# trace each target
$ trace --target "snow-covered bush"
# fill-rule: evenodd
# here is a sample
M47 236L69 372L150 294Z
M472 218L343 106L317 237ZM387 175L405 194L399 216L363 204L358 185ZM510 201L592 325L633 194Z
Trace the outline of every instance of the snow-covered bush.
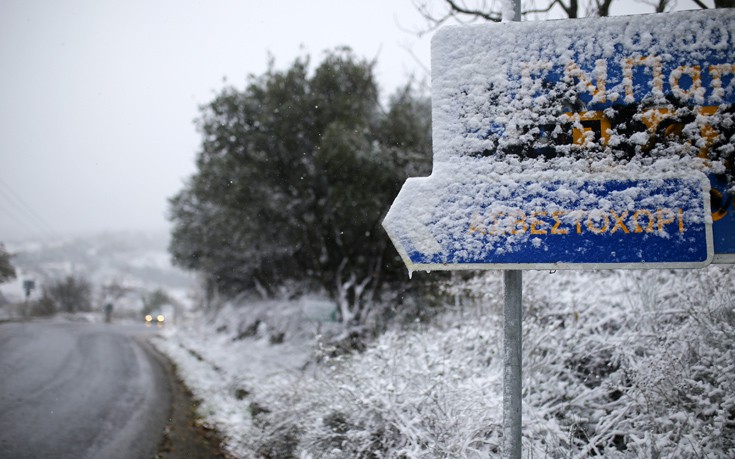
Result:
M489 272L481 276L462 279L457 275L441 294L457 295L445 314L382 334L361 352L335 353L329 340L313 340L329 328L327 323L306 320L322 305L319 301L305 309L303 302L254 301L243 306L228 302L217 314L189 329L166 330L169 339L156 343L176 361L196 397L202 400L199 410L206 423L222 431L229 451L237 458L497 458L502 448L502 275ZM524 344L523 457L534 458L724 458L735 457L735 288L733 268L715 266L700 270L524 272ZM273 333L284 333L283 343L271 340Z
M527 272L524 284L524 457L714 457L731 457L735 449L735 313L731 269L713 267L703 271L591 272ZM329 359L302 377L283 379L281 383L259 388L253 397L259 407L251 447L259 457L298 457L311 458L378 457L382 458L493 457L502 449L502 319L498 312L503 299L499 275L489 274L456 288L472 288L479 293L481 306L450 312L433 326L386 333L363 353Z
M298 448L307 457L334 458L357 457L486 457L488 451L498 451L502 401L491 394L500 393L502 357L497 346L495 318L488 318L483 321L484 327L459 325L445 329L431 329L416 333L406 332L388 332L363 354L339 357L326 361L325 366L294 386L265 388L258 396L272 411L261 417L265 427L255 449L261 451L265 446L283 443L277 436L295 431L300 433Z
M549 282L536 282L540 273L529 276L531 286L542 286L545 290L530 288L530 303L543 305L528 312L525 322L525 404L541 409L542 417L556 420L568 434L568 440L562 444L572 458L598 454L607 457L730 457L735 451L735 317L731 269L711 268L703 271L675 272L598 273L592 282L570 282L581 275L573 273L558 274L561 289L549 289Z

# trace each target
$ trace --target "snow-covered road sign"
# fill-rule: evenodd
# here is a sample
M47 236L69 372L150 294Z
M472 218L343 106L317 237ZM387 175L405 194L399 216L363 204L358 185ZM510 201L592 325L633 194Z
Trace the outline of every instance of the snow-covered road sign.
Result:
M432 78L434 167L431 177L408 179L383 223L410 270L431 269L599 268L702 267L713 261L735 262L735 53L735 10L722 10L594 19L452 27L438 31L432 42Z
M597 180L591 176L577 181L561 181L527 176L501 182L488 182L479 177L477 181L432 183L430 179L408 180L383 223L409 270L464 269L541 269L688 267L703 266L712 261L712 234L708 219L708 182L704 177L684 178L679 177L631 180Z

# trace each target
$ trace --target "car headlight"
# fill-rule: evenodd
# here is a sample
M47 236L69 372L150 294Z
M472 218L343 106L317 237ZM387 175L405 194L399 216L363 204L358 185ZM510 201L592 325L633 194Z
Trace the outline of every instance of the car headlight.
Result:
M156 318L159 323L163 323L165 319L164 315L160 314L156 317Z
M153 318L152 315L148 314L145 317L145 321L148 322L152 322Z

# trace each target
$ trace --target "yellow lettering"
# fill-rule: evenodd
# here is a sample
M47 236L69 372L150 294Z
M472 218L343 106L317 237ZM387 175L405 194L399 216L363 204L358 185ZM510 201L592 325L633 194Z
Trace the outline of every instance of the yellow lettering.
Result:
M586 224L589 230L596 234L600 234L606 232L609 227L609 218L606 212L596 212L597 215L591 212L586 221ZM603 225L599 228L595 226L595 220L598 220L598 216L601 216L603 221Z
M718 64L709 66L709 72L712 79L711 83L712 89L712 99L719 102L725 97L725 91L722 86L722 78L723 74L735 74L735 64Z
M700 107L698 111L700 117L698 117L698 123L700 127L700 133L702 141L698 156L702 158L708 158L708 153L719 137L719 132L713 128L709 122L710 118L709 117L717 112L719 108L718 106L706 106L704 107Z
M486 235L486 230L483 224L480 219L480 215L476 212L474 212L471 218L470 224L468 232L471 233L479 232Z
M669 110L666 108L652 108L647 110L646 110L641 113L641 120L648 129L651 134L655 133L657 129L659 123L664 119L670 116Z
M518 234L529 233L533 235L570 235L570 229L564 226L565 222L562 217L570 214L574 219L573 223L576 227L576 234L582 234L585 228L595 234L614 233L620 231L625 234L636 233L651 233L655 231L664 232L666 225L675 224L679 233L685 233L685 214L682 208L674 209L662 208L654 211L645 209L635 210L630 217L632 211L627 210L621 211L594 209L590 211L576 211L556 210L551 212L539 210L532 212L529 216L519 209L508 212L498 212L484 218L481 213L475 212L471 215L467 234L496 235ZM543 217L549 217L553 218L553 224L548 220ZM647 224L643 225L642 219L646 219Z
M669 209L657 209L658 229L659 231L663 231L664 225L669 224L674 222L675 217L673 212Z
M571 79L577 79L581 84L584 90L593 96L593 102L606 103L606 92L607 65L606 60L601 59L596 61L594 72L596 79L596 86L592 84L591 79L588 74L587 74L578 67L576 63L572 62L566 65L565 70L567 77Z
M693 97L694 97L697 102L703 103L704 99L704 92L702 88L701 71L699 66L681 66L671 72L669 79L672 93L680 99L686 101ZM680 87L680 78L684 75L691 77L692 83L689 89L685 90Z
M545 222L537 219L537 217L543 217L547 215L547 212L543 211L538 211L532 213L531 219L529 225L531 234L538 235L544 235L548 232L544 229L538 227L543 224L544 226Z
M634 231L636 233L640 233L644 231L640 225L638 219L640 215L645 215L648 220L648 224L644 232L649 233L653 232L654 217L651 211L645 209L641 209L634 212L632 219L635 226Z
M566 113L574 123L573 132L573 144L583 146L589 146L590 143L599 140L602 145L606 145L608 143L612 126L610 119L605 116L604 112L600 111L589 111L578 113Z
M499 220L500 220L505 216L505 212L499 212L498 214L493 216L490 231L489 233L492 235L501 235L505 233L504 229L500 230L499 227Z
M528 230L528 224L526 221L526 214L520 211L516 213L517 218L512 227L511 234L516 234L521 233L521 234ZM519 231L519 224L521 228Z
M624 59L622 63L623 75L623 82L625 90L625 103L634 103L635 99L633 83L633 68L636 66L649 66L652 70L652 84L653 94L656 99L663 97L663 89L662 66L660 57L652 56L647 57L631 58Z
M611 230L611 234L617 232L618 228L622 230L625 234L629 234L629 231L624 222L624 220L628 215L629 212L627 210L623 212L623 214L619 216L616 212L611 210L610 213L614 220L615 220L615 224Z
M559 217L567 213L563 211L556 211L552 213L553 220L554 218L555 223L551 229L551 235L564 235L568 234L568 230L559 227L563 223Z

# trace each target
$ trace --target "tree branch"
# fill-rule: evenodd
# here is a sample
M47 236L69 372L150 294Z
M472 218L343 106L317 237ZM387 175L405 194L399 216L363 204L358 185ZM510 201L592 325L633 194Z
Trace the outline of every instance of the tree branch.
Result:
M560 1L561 0L555 0L551 2L550 2L546 8L533 9L524 11L521 13L524 15L530 14L547 13L557 4L561 4L559 5L565 10L566 13L566 9L564 6Z
M477 10L468 9L460 6L456 4L455 0L445 0L450 7L453 12L458 13L469 15L481 18L490 21L495 22L499 22L502 20L502 16L497 13L484 13L483 11Z
M613 0L597 0L596 7L598 16L602 17L606 17L609 16L609 12L612 1ZM662 0L662 2L665 2L669 0L667 0Z

